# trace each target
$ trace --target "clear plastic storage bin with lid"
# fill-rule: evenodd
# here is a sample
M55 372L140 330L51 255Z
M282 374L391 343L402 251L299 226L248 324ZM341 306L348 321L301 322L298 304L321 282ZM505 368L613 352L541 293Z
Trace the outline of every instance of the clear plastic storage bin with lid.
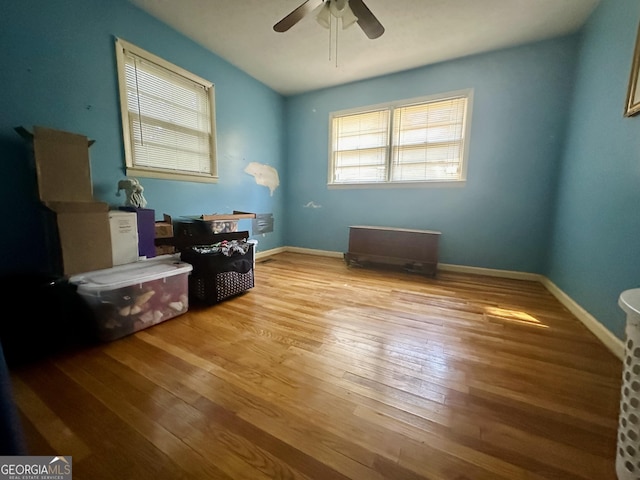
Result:
M68 281L77 286L77 291L92 309L95 315L98 339L105 341L114 340L175 317L187 311L189 306L188 293L188 277L193 268L190 264L183 262L176 255L163 255L155 258L72 276Z

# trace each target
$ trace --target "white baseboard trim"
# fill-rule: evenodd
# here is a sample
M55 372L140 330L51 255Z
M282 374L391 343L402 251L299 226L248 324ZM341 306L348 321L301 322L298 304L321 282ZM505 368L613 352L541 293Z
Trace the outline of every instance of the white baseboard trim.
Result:
M514 279L538 281L564 306L600 340L613 354L621 360L624 360L625 352L624 342L614 335L607 328L544 275L524 272L491 269L445 264L438 264L439 270L494 276Z
M286 251L289 252L307 254L321 256L336 258L344 258L343 252L330 251L322 250L311 249L299 247L286 247Z
M547 278L543 276L542 284L570 311L615 355L622 361L625 356L625 349L624 342L612 333L594 317L551 281Z
M539 282L574 315L620 360L624 360L625 352L624 342L611 333L607 328L544 275L533 273L476 267L451 264L438 263L438 270L465 273ZM284 252L290 252L337 258L343 258L343 252L328 251L296 247L281 247L256 253L256 260Z
M538 281L564 306L600 340L613 354L621 360L624 360L625 352L624 342L617 337L612 333L594 317L576 302L544 275L524 272L491 269L445 264L438 264L439 270L494 276L515 279Z
M451 264L446 264L438 263L438 270L474 274L498 277L521 280L537 281L541 281L542 275L533 273L484 268Z
M286 247L278 247L276 248L264 251L260 251L256 252L255 257L256 260L258 260L288 251Z
M256 260L258 260L281 253L289 252L296 253L307 254L311 255L328 257L337 258L343 258L343 253L341 252L312 249L298 247L287 246L283 247L279 247L272 249L256 253Z

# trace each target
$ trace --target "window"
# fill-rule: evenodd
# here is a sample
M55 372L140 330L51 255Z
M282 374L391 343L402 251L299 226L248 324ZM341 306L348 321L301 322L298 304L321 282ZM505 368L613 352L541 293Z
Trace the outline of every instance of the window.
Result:
M462 181L466 180L466 161L471 91L463 91L439 96L392 103L363 109L332 113L330 120L331 141L330 146L329 184L333 186L344 185L364 185Z
M116 44L120 92L120 97L127 175L209 182L215 182L217 178L215 135L214 89L213 84L118 38Z

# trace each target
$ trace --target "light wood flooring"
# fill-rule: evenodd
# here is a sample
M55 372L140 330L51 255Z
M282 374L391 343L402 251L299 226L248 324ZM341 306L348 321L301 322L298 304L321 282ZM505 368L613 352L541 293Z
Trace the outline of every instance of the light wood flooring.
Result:
M114 342L61 355L12 371L13 386L31 455L72 455L74 480L127 479L248 479L469 480L577 479L614 480L621 363L539 283L445 272L433 279L410 273L347 267L341 259L284 252L256 263L254 289L210 308L192 305L186 314Z

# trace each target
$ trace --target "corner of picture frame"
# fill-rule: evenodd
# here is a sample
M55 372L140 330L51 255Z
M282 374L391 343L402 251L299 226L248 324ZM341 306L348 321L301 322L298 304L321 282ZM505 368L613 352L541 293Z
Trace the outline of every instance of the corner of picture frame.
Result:
M624 116L626 117L630 117L640 113L640 89L638 84L640 69L640 23L637 32L629 83L627 94L626 105Z

